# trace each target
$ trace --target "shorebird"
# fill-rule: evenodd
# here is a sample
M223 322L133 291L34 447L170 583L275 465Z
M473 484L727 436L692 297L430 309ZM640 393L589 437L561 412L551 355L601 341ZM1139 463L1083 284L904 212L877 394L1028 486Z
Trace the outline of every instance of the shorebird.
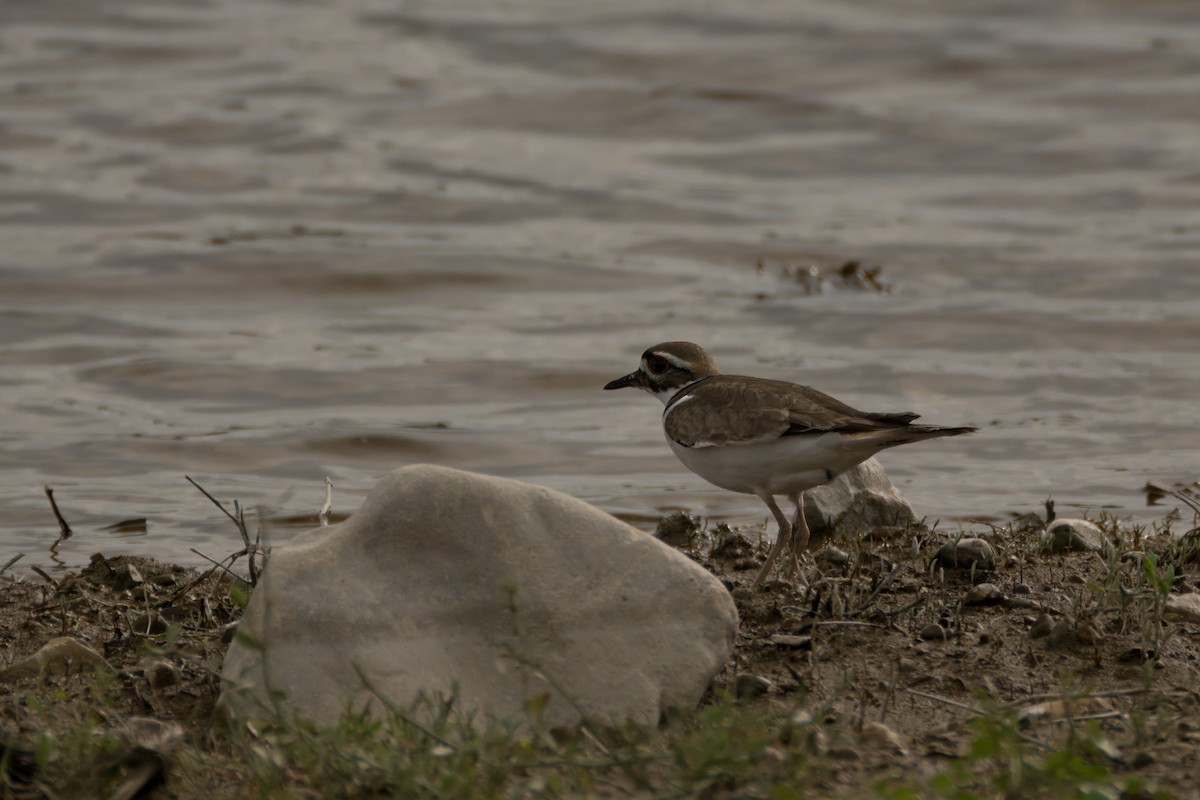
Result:
M645 350L638 369L605 385L604 390L637 387L659 398L664 404L662 423L669 446L685 467L719 488L755 495L766 504L778 525L778 538L753 582L756 587L770 572L787 542L791 544L793 574L808 543L809 531L803 512L802 492L826 483L884 449L912 442L973 432L975 427L945 427L911 424L919 415L909 412L887 413L861 412L813 388L789 382L721 373L706 350L690 342L665 342ZM790 522L774 497L787 496L796 508Z

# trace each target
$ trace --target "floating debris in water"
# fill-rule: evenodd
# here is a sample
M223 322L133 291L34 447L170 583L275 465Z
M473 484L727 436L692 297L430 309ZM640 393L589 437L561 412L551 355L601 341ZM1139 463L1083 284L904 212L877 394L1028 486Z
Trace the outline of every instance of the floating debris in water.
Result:
M100 530L113 533L144 534L148 533L148 522L146 518L130 518L100 528Z
M892 287L881 280L882 266L864 267L861 261L856 259L847 261L838 266L828 266L816 264L786 264L781 271L781 277L788 281L798 283L808 295L824 293L828 289L883 293L889 293ZM767 264L761 259L755 264L759 275L766 274Z
M1176 482L1170 487L1164 487L1148 482L1143 487L1147 500L1147 506L1160 505L1162 501L1168 497L1177 498L1200 513L1200 509L1193 505L1200 501L1200 480L1191 484L1186 485L1180 482Z
M284 229L242 230L234 230L227 233L213 236L209 240L210 244L220 246L243 241L249 242L272 239L283 239L305 237L320 237L333 238L347 236L346 230L336 228L311 228L305 225L296 224Z

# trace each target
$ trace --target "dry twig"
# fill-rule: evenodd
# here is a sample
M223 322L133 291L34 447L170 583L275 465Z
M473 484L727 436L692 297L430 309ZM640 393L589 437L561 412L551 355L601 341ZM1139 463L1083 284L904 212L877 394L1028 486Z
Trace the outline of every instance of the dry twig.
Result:
M55 500L53 494L53 490L46 484L44 491L50 503L52 511L59 525L61 534L61 538L67 538L72 534L72 530L61 513Z
M15 563L19 560L24 557L23 553L14 556L0 568L0 575L2 575Z
M249 582L252 587L257 585L259 570L255 562L255 555L262 551L260 543L260 536L256 535L255 541L251 543L245 523L244 509L236 498L233 502L234 511L232 513L218 500L189 476L185 475L186 480L196 488L215 505L235 524L243 541L244 546L243 550L229 557L231 564L238 558L244 555L248 557L248 564ZM193 551L215 564L219 563L205 555L194 550ZM221 568L233 575L234 574L221 564Z

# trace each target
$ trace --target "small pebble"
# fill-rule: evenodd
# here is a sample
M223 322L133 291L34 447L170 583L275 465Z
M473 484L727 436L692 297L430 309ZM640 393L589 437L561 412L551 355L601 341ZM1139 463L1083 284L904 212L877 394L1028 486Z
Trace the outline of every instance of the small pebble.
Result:
M1018 583L1013 588L1013 593L1017 595L1028 595L1032 593L1032 589L1028 584L1022 583Z
M894 731L879 721L870 721L863 724L861 739L863 743L894 752L899 755L907 754L907 748L902 738Z
M1144 663L1155 659L1155 651L1152 649L1145 649L1136 646L1126 649L1117 656L1118 661L1126 663Z
M934 623L930 623L922 628L918 634L919 638L926 641L944 641L947 636L947 632L940 624Z
M767 746L761 751L764 756L781 765L787 762L788 758L786 752L776 745L772 744ZM543 792L539 792L541 795Z
M1047 703L1041 703L1023 708L1018 712L1018 724L1022 729L1026 729L1039 720L1061 715L1063 707L1061 701L1052 701Z
M157 614L148 614L142 613L133 617L129 622L132 632L137 635L150 636L164 634L168 629L168 623Z
M1156 763L1155 757L1149 753L1144 751L1136 754L1131 761L1131 766L1136 769L1143 769Z
M984 606L1002 603L1005 599L1003 592L996 585L989 583L982 583L969 588L964 597L964 604L968 606Z
M1200 593L1191 592L1184 594L1173 594L1167 598L1166 607L1168 614L1180 618L1182 621L1200 625Z
M1092 645L1097 644L1105 640L1105 636L1103 631L1095 620L1087 620L1077 626L1076 631L1076 637L1081 643Z
M850 555L844 551L832 546L827 546L822 549L814 556L817 563L823 566L843 566L849 563L850 559Z
M775 684L770 680L762 676L744 673L738 675L734 684L734 695L739 698L753 698L766 694L775 688Z
M50 640L34 653L7 665L0 673L0 682L7 683L11 681L47 674L49 672L77 672L85 670L101 669L112 671L112 667L98 653L76 638L65 636L61 636Z
M1054 623L1048 635L1048 640L1051 645L1058 645L1068 640L1074 631L1074 627L1072 623L1069 619L1064 618Z
M180 681L179 672L171 662L165 659L157 659L145 666L143 673L150 686L155 689L178 685Z
M937 551L934 560L939 566L946 568L969 569L974 565L975 569L982 570L994 570L996 563L995 551L988 542L978 538L968 537L944 545Z
M1029 632L1029 636L1033 639L1042 638L1050 635L1054 629L1054 622L1049 614L1042 613L1034 622Z
M798 710L791 717L782 735L784 742L788 744L798 746L813 754L822 755L826 753L828 746L826 734L816 723L809 712L805 710Z
M1034 512L1030 512L1020 516L1012 521L1011 526L1014 531L1028 531L1041 530L1044 524L1042 516Z
M83 575L90 581L94 583L108 583L112 578L112 569L107 559L101 553L95 553L90 558L89 566L83 570Z
M139 570L133 564L125 563L117 567L113 573L113 580L114 588L118 590L126 590L144 583L144 579Z

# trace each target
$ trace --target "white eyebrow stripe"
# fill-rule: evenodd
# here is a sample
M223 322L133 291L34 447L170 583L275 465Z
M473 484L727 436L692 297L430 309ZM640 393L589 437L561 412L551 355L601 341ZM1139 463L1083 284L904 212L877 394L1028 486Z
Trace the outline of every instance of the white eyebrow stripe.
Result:
M686 369L690 368L690 363L669 353L656 353L653 354L664 358L667 360L677 368Z
M664 421L674 409L696 398L696 395L687 395L673 402L664 410L663 419Z

